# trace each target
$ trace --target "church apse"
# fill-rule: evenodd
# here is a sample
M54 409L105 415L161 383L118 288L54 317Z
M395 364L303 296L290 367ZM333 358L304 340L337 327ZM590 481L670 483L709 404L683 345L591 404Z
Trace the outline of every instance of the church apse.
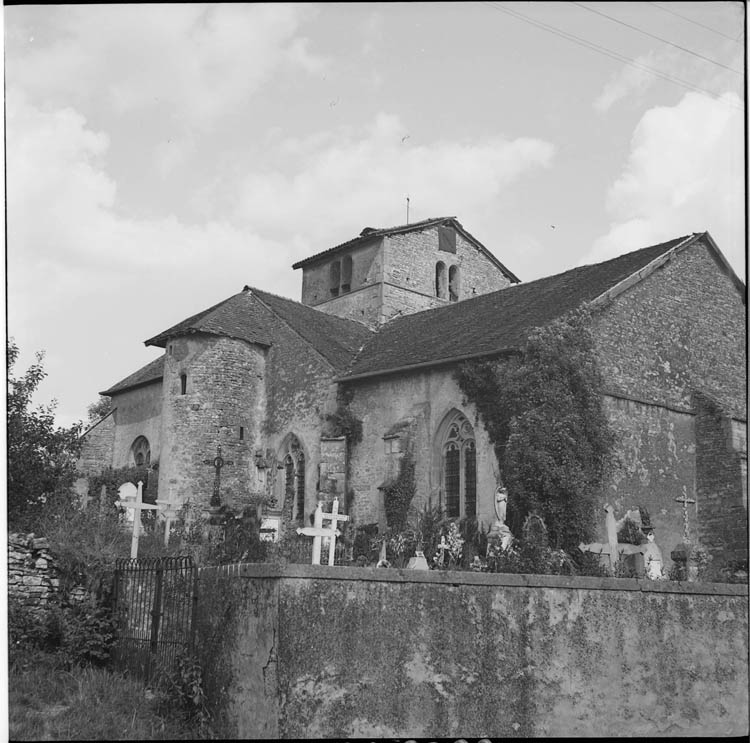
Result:
M161 493L182 503L189 501L205 506L212 500L216 471L205 463L216 456L218 446L222 446L222 458L228 463L221 469L219 497L222 503L234 508L241 508L245 497L257 487L253 453L261 444L261 428L265 415L265 352L263 348L239 340L205 334L194 334L169 340L164 370L162 418L162 446L159 487Z

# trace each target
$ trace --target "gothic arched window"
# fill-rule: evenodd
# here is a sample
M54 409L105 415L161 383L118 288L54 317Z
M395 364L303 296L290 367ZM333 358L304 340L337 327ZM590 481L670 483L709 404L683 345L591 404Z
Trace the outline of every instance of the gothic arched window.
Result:
M305 514L305 455L299 440L294 434L289 434L282 449L282 458L284 475L283 490L283 502L281 506L287 518L291 518L292 522L303 523Z
M144 436L140 436L136 438L131 447L131 451L132 463L137 466L150 465L150 445L147 438Z
M467 419L461 413L454 411L446 419L441 427L443 433L440 443L440 466L441 488L444 498L446 514L449 518L476 517L476 448L473 428Z

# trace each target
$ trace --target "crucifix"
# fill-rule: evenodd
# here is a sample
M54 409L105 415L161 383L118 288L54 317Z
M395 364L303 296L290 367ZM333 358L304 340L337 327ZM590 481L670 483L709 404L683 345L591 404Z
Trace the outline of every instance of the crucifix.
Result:
M131 543L131 559L137 558L138 552L138 545L141 522L141 510L157 510L158 506L142 502L142 481L139 480L135 497L133 499L132 492L136 488L130 483L126 483L119 488L120 499L115 502L115 505L124 508L133 510L133 533Z
M697 501L691 498L688 498L684 487L683 489L683 494L681 497L675 498L675 501L683 504L684 535L684 541L689 543L688 519L688 515L687 504L693 504Z
M336 526L336 521L344 521L348 520L348 516L338 513L338 499L334 498L333 503L332 514L324 514L322 508L322 502L319 501L315 513L312 527L297 528L297 534L313 537L313 547L311 564L320 565L322 538L325 537L330 538L329 554L328 565L334 566L335 538L340 535L340 531ZM325 519L332 521L331 527L323 528L323 520Z
M608 557L610 569L613 571L618 560L621 555L626 555L640 553L642 552L642 546L623 543L618 543L617 536L617 527L613 507L607 503L604 509L606 513L605 521L607 534L607 543L601 543L579 544L579 549Z
M213 508L218 508L221 506L221 502L219 494L221 474L221 468L228 465L233 465L234 461L224 460L221 454L221 446L217 445L217 455L212 459L208 459L203 461L204 464L213 466L215 469L215 473L213 493L210 502L210 506Z

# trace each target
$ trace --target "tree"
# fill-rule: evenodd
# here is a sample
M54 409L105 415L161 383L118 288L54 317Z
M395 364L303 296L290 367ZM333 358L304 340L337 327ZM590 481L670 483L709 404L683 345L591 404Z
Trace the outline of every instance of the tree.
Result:
M75 467L80 448L79 439L81 424L76 424L69 428L56 428L54 424L55 402L32 409L32 398L40 383L47 376L42 364L45 353L37 351L36 362L20 377L13 377L13 368L20 352L12 338L7 345L7 369L8 385L7 408L8 488L8 524L10 529L21 531L33 531L43 512L72 503L71 488L76 475Z
M610 465L614 438L603 406L602 379L588 323L589 312L584 309L532 331L520 352L508 358L464 363L457 373L457 379L467 398L476 405L495 450L513 504L509 517L510 527L518 536L525 516L536 512L546 522L551 544L568 550L575 548L580 541L590 541L596 529L596 500Z
M112 409L112 401L111 397L104 396L100 395L98 400L87 407L88 421L91 424L95 423L108 414Z

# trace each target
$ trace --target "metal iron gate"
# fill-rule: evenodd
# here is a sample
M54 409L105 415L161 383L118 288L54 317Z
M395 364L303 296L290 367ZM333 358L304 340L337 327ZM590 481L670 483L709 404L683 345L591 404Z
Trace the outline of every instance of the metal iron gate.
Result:
M115 665L121 670L126 670L148 680L158 668L173 669L180 650L192 651L195 630L194 621L197 598L197 570L190 557L172 558L151 558L117 559L115 574L115 610L118 623L118 635L113 654Z

